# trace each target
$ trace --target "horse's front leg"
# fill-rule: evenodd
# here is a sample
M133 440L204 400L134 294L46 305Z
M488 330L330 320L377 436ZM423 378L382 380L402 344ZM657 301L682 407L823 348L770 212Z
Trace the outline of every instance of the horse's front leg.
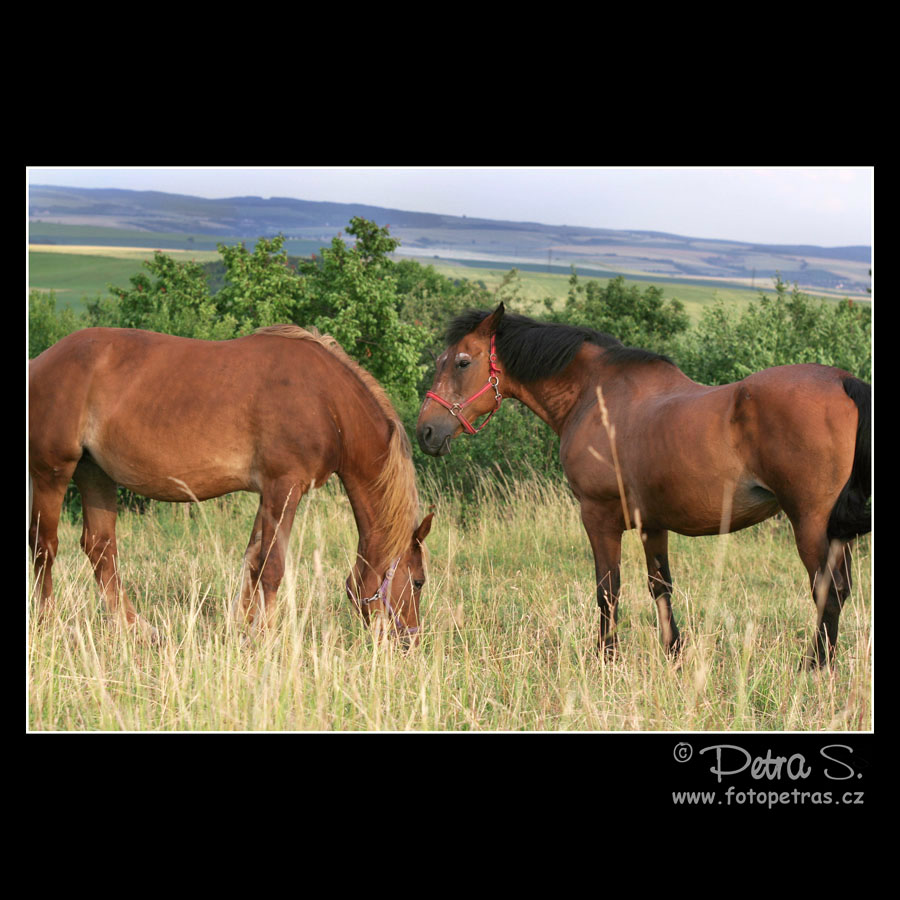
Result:
M672 580L667 557L668 534L666 530L646 531L642 536L642 540L647 565L649 589L657 604L660 638L666 653L672 657L676 657L682 648L682 641L674 617L671 604Z
M595 561L595 570L597 586L597 600L600 611L600 630L597 647L607 659L614 658L617 652L618 637L616 632L620 583L621 544L623 531L621 520L621 508L613 504L609 505L582 499L581 506L582 520L590 541Z

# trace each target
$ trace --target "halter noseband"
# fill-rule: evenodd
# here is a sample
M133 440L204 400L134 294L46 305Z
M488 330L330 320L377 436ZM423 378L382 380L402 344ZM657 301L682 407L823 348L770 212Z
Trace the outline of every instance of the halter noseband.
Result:
M419 631L418 626L409 626L402 624L390 603L389 596L389 588L400 560L399 556L390 566L379 588L372 596L365 598L355 598L348 585L346 589L348 596L360 609L374 601L381 600L392 619L398 633L402 631L407 634L413 634Z
M483 388L462 402L451 404L432 391L426 391L426 397L434 400L449 411L452 415L458 419L467 433L474 435L485 427L488 421L499 408L502 400L502 395L499 390L499 375L501 371L497 366L497 358L495 350L495 335L492 335L490 343L489 372L487 383ZM475 400L491 388L493 388L495 395L495 406L481 425L476 430L462 414L462 409L469 405Z

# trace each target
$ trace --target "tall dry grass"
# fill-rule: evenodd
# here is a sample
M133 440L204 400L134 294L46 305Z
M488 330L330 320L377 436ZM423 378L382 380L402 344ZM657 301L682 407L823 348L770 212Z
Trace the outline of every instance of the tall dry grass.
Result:
M277 626L267 639L249 643L228 616L257 499L242 494L190 508L155 503L148 514L122 513L119 522L120 566L138 610L166 635L161 647L145 645L113 627L101 609L88 561L78 548L79 524L62 524L56 569L57 615L40 628L28 617L28 728L33 731L553 731L868 730L873 728L870 541L865 537L854 555L854 590L842 616L836 668L816 674L797 671L814 629L814 608L787 521L773 519L747 531L716 538L670 538L676 616L688 646L678 666L662 654L638 536L630 531L623 544L619 658L607 664L595 652L598 623L592 558L576 504L564 487L538 479L509 483L484 479L474 504L425 484L421 494L437 503L423 604L425 627L420 645L408 652L374 640L346 600L343 586L357 543L350 507L336 481L304 498L294 526Z

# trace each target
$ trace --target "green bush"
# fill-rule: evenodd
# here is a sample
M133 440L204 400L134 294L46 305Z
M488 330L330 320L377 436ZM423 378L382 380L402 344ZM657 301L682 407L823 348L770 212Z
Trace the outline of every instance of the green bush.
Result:
M679 336L688 330L690 321L683 304L677 299L663 300L663 289L653 285L647 286L642 292L638 285L627 285L623 276L611 279L605 284L595 280L580 284L573 265L568 295L564 309L560 312L548 312L547 320L595 329L614 336L627 346L636 347L664 354L671 354ZM544 301L550 310L551 301Z
M676 361L688 376L703 384L722 384L737 381L756 371L775 366L798 363L817 363L839 367L869 382L872 378L871 333L871 309L844 299L837 303L814 299L800 292L796 285L790 292L779 276L775 282L775 297L763 294L740 313L720 302L704 310L698 325L680 340L675 351Z
M29 320L28 325L29 359L34 358L66 335L84 327L83 320L68 306L58 309L55 291L44 292L32 289L29 294Z

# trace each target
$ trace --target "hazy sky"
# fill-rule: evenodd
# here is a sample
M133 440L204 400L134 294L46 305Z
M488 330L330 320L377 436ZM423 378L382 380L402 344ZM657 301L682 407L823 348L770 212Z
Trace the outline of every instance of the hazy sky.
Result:
M874 199L874 167L722 167L718 168L494 167L373 167L342 167L254 168L28 168L28 184L156 190L212 198L248 195L337 202L356 202L407 210L507 220L621 229L664 231L686 236L776 244L812 244L826 247L871 244L873 235Z

